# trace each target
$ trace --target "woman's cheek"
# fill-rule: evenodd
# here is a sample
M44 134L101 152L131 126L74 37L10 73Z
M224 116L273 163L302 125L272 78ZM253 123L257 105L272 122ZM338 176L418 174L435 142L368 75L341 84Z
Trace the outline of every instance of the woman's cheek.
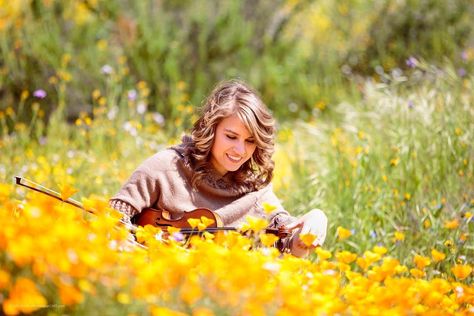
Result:
M256 149L256 145L254 144L253 143L250 147L249 152L248 150L249 156L249 157L253 156L254 153Z

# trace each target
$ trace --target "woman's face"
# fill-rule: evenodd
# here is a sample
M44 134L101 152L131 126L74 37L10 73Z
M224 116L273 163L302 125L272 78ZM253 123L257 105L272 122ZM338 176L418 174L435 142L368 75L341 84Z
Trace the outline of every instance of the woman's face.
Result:
M255 140L248 130L236 114L222 120L217 126L213 145L211 149L211 162L213 166L220 175L224 175L229 171L237 171L241 165L251 158L256 148Z

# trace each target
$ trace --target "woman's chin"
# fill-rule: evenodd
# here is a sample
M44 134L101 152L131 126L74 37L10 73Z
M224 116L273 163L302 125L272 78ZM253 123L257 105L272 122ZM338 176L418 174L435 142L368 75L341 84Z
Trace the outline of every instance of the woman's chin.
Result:
M242 165L243 164L229 164L225 166L225 168L227 171L228 172L234 172L238 170Z

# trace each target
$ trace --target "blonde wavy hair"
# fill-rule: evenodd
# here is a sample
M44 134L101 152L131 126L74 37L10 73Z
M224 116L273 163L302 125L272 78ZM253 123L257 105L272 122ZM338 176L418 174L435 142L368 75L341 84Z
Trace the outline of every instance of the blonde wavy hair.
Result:
M255 91L242 81L236 80L230 80L219 83L204 102L200 117L195 123L191 132L192 141L188 149L188 155L191 159L195 172L192 181L194 188L205 177L211 167L210 159L217 126L222 120L235 114L239 117L255 140L256 148L251 158L242 165L238 170L231 172L231 180L238 185L245 185L251 190L259 190L271 182L273 176L274 164L272 157L274 150L275 121L267 107Z

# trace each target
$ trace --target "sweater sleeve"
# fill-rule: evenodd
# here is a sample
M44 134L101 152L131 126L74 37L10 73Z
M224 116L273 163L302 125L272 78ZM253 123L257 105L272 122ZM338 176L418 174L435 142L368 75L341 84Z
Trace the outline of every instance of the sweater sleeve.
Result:
M266 203L272 207L276 207L271 213L267 215L267 219L269 223L268 228L278 229L281 227L289 224L296 220L296 217L290 215L288 211L285 210L280 201L274 193L271 186L267 187L265 193L261 197L259 201L259 206L263 211L263 204ZM292 233L287 237L282 239L277 242L276 247L282 252L289 252L292 239L294 234Z
M158 178L159 171L156 167L158 157L154 156L144 162L135 170L116 195L111 198L109 202L110 206L122 212L125 216L130 218L139 213L145 208L154 206L160 195L160 190Z
M263 189L263 193L260 197L258 202L259 206L258 207L263 211L264 205L265 203L274 208L275 208L271 213L266 215L270 226L277 228L283 225L287 225L297 219L290 215L288 211L284 208L280 201L273 191L272 186L270 185Z
M110 199L109 202L109 206L122 213L122 220L128 224L132 224L131 222L131 218L135 215L139 213L134 207L127 203L117 199Z

